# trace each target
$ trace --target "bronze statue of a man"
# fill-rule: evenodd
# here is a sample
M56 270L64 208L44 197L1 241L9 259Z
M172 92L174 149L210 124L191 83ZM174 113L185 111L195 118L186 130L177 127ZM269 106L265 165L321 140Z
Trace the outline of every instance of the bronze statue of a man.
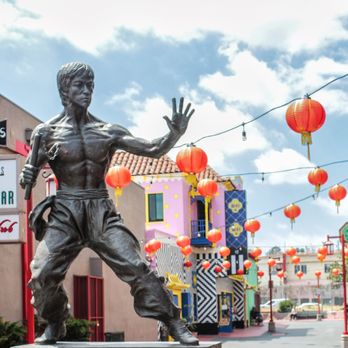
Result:
M135 137L123 127L103 122L88 112L94 86L94 73L88 65L74 62L62 66L57 75L58 88L64 109L62 113L35 128L32 139L39 133L41 137L36 166L31 165L31 152L20 177L21 187L35 183L39 170L45 163L49 164L59 182L56 196L47 198L33 210L30 220L37 239L41 240L31 265L32 276L29 285L33 293L33 304L39 316L48 322L45 332L34 341L41 344L52 344L65 335L65 321L68 316L68 299L62 284L69 266L83 248L88 247L95 251L111 268L119 278L129 284L134 298L134 309L140 316L160 320L167 326L171 336L183 344L198 345L198 340L188 330L180 318L179 310L174 304L168 291L157 276L152 272L141 257L139 243L123 223L107 193L104 178L115 150L120 149L138 155L153 157L157 158L169 151L186 130L190 118L195 110L190 110L190 103L183 111L183 98L181 98L178 109L173 98L173 118L164 117L169 128L169 133L163 137L150 141ZM47 222L41 218L47 208L51 209Z

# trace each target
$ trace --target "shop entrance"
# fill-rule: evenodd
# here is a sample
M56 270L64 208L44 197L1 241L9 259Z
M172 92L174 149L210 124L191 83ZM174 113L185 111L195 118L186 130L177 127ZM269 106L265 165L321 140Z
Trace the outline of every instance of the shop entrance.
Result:
M233 323L232 302L232 293L226 292L222 292L222 293L218 295L218 314L219 332L232 332L233 330Z

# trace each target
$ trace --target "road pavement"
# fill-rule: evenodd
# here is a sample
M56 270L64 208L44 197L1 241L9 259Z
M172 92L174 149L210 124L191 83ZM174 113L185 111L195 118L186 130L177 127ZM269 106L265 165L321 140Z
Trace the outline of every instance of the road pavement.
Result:
M325 320L321 321L311 320L285 321L284 320L276 322L276 333L272 334L265 332L261 335L256 337L246 337L240 338L232 337L214 336L214 341L222 341L223 343L222 348L246 348L263 347L268 348L289 347L297 347L304 348L308 347L325 348L341 348L341 336L343 325L341 320ZM267 327L268 321L263 324Z

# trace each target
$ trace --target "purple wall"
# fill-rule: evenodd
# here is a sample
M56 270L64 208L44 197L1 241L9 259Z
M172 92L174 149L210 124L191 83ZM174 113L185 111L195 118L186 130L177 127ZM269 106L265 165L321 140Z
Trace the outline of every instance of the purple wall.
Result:
M190 227L191 219L197 220L196 203L191 204L191 200L189 194L190 186L182 176L169 177L163 176L158 176L150 181L150 177L145 178L146 181L141 183L145 190L145 194L154 193L163 193L164 217L164 222L150 222L146 224L147 235L147 240L154 237L154 230L162 231L170 236L176 237L178 235L186 235L190 236ZM225 245L225 230L224 207L224 194L225 188L223 184L219 184L219 193L212 199L211 206L210 219L214 228L221 227L223 238L217 245Z

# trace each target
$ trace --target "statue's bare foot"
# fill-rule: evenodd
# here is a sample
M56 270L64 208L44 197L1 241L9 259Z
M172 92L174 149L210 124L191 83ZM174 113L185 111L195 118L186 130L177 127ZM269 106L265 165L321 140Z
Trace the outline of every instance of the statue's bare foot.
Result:
M65 336L66 334L66 328L64 323L56 323L52 324L48 324L43 334L35 339L35 343L38 344L44 345L49 344L54 344L58 341L57 340Z
M175 341L179 341L181 344L186 345L199 345L199 341L198 338L193 335L187 328L184 322L180 319L171 319L167 324L168 329L169 333L174 339Z

